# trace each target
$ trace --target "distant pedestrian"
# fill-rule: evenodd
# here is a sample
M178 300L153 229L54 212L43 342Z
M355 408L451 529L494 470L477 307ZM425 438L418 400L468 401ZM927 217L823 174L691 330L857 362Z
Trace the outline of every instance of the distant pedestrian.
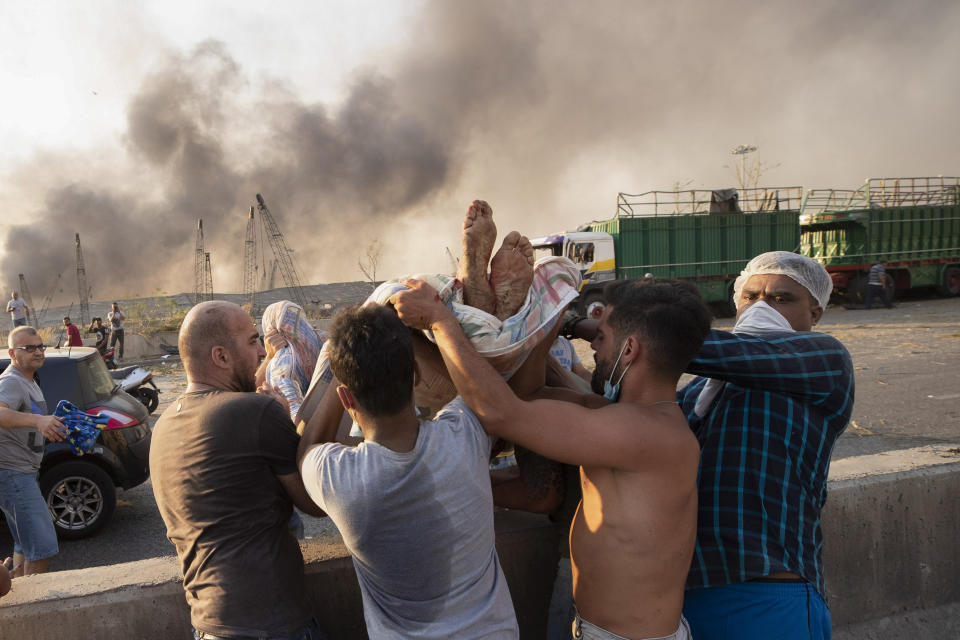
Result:
M26 325L29 317L29 309L25 302L20 298L18 292L14 291L11 294L11 300L7 302L6 311L10 313L13 324L13 328Z
M115 350L115 361L119 362L123 358L124 352L124 333L123 322L125 319L125 314L121 311L117 302L112 302L112 309L107 315L107 319L110 324L111 333L110 344Z
M865 304L865 309L871 309L874 298L879 296L886 308L892 308L888 288L888 283L884 263L880 262L873 265L869 271L867 292Z
M73 324L68 316L63 317L63 324L67 333L67 340L66 345L67 347L82 346L82 341L79 329Z
M95 348L103 355L106 351L110 333L108 328L102 324L102 319L99 317L94 317L88 330L88 333L94 333L96 340Z

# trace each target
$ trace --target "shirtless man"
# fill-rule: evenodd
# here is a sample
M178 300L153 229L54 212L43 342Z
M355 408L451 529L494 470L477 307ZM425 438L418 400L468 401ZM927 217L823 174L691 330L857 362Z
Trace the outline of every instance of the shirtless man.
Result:
M688 638L688 627L682 615L683 594L696 534L698 445L674 399L677 380L691 358L697 353L710 327L710 315L692 286L674 281L615 282L607 288L607 301L593 345L596 363L594 388L603 386L607 400L595 395L543 388L546 356L555 335L548 335L510 382L517 391L540 389L533 401L520 400L487 361L478 356L450 311L436 299L435 292L421 281L409 280L407 289L390 299L407 326L432 330L457 390L487 431L560 462L581 466L582 499L570 532L574 598L578 609L575 635L584 638Z

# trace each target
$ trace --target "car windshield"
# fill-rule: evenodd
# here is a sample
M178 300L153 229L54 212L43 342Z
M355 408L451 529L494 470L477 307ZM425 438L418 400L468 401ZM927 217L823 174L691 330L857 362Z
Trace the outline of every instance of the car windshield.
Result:
M88 397L92 395L98 400L104 400L110 398L116 383L111 376L102 358L97 356L85 358L77 362L78 374L84 388L84 395Z

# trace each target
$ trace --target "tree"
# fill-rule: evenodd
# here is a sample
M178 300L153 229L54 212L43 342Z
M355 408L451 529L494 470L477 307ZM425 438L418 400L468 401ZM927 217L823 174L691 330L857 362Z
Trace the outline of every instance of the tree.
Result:
M376 274L382 255L382 244L379 238L374 238L369 244L358 260L358 266L361 271L375 289L377 283Z

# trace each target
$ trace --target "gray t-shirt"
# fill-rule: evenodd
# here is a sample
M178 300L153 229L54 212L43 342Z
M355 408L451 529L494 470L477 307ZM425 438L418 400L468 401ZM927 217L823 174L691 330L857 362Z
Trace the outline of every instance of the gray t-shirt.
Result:
M302 463L304 483L312 499L331 516L351 552L362 593L367 630L371 639L394 638L442 639L455 638L518 638L518 629L512 602L494 545L493 506L488 469L491 440L462 400L457 397L438 414L435 420L421 423L417 443L411 452L399 453L369 441L352 448L334 442L313 448Z
M43 454L44 438L36 428L0 428L0 469L10 470L26 473L38 472ZM36 382L27 378L11 364L0 376L0 401L15 411L43 415L47 415L47 407L42 392Z
M13 321L25 319L25 307L26 305L22 298L15 299L17 300L12 299L7 302L7 311L11 312L11 317Z

